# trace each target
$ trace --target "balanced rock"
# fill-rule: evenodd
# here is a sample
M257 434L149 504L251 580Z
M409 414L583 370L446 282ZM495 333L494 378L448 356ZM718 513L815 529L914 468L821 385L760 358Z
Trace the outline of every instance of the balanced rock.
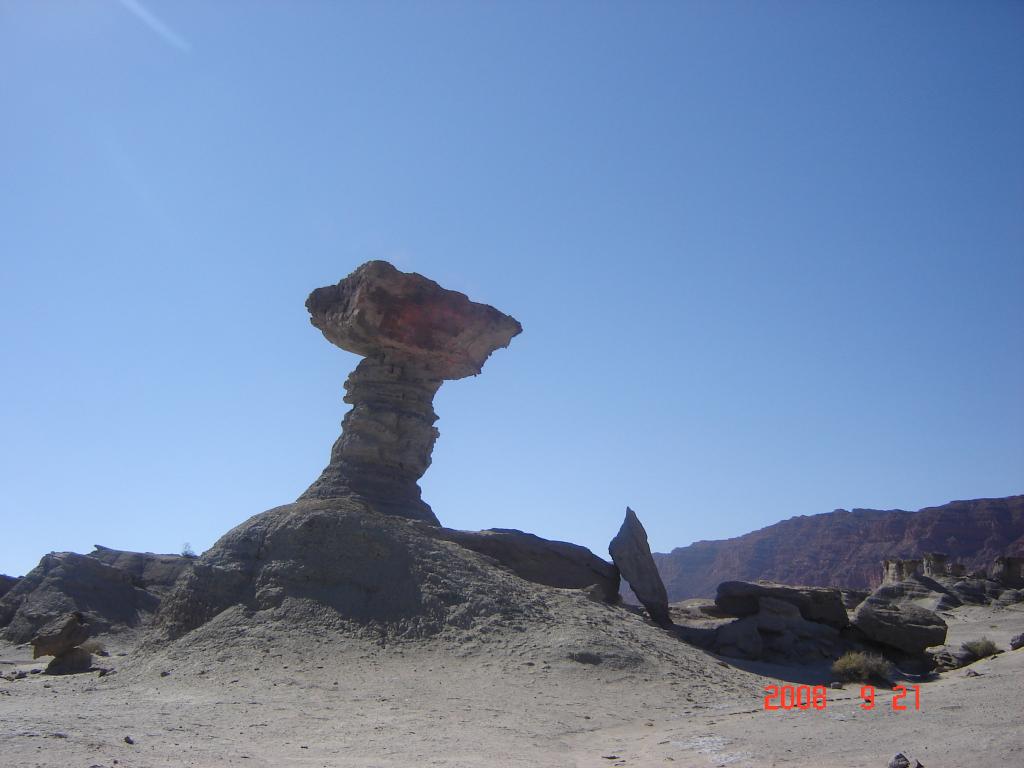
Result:
M852 622L870 640L913 654L920 654L928 647L942 645L945 641L948 626L936 613L911 603L893 603L873 594L857 607Z
M633 510L627 507L625 518L618 533L609 544L609 554L623 577L629 584L637 598L644 606L655 623L665 628L671 628L673 624L670 617L666 590L651 553L646 532Z
M62 656L87 640L90 635L90 629L82 614L78 612L72 612L45 625L31 641L33 648L33 658L49 655L57 657Z
M353 406L343 419L342 433L332 448L330 463L299 500L339 498L353 493L369 500L377 511L439 524L430 507L424 502L417 482L430 465L433 446L439 434L432 400L443 381L477 375L492 352L507 345L523 329L515 319L490 306L470 301L464 294L448 290L419 274L401 272L385 261L366 262L338 284L313 290L306 302L313 323L333 345L365 357L347 379L345 401Z
M51 660L45 670L45 674L56 675L74 674L89 671L92 667L92 656L90 652L80 647L75 647Z
M850 623L840 590L829 588L788 586L778 584L729 581L719 584L715 601L720 610L725 614L740 617L757 614L760 609L760 599L764 597L773 598L793 605L805 620L828 625L840 630Z

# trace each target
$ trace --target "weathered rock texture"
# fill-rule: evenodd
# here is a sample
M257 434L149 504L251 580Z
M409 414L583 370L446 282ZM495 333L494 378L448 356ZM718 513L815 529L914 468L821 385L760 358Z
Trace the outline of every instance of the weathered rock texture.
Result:
M0 627L4 627L3 637L12 642L27 642L44 625L73 611L83 614L95 633L143 624L155 614L162 598L180 575L191 567L192 559L175 555L124 552L97 546L96 551L88 555L66 552L48 554L0 600Z
M914 512L865 510L841 511L806 517L796 517L734 539L698 542L667 554L653 554L671 600L714 596L718 583L731 580L755 581L761 579L780 583L865 589L878 586L882 577L877 564L886 559L918 557L924 552L942 552L964 564L969 571L988 569L998 556L1024 557L1024 495L1004 498L959 501Z
M528 617L537 606L523 579L509 567L495 567L495 560L550 575L552 562L565 560L557 554L543 562L526 566L524 557L510 557L508 552L549 551L543 544L525 546L516 536L511 547L494 546L483 533L476 537L376 511L363 497L353 496L300 501L258 514L226 534L196 561L193 571L181 580L161 611L160 624L174 638L204 624L231 607L281 616L316 616L345 624L353 631L393 638L428 637L450 628L469 627L473 622ZM591 567L578 552L567 571L579 575ZM576 582L596 583L598 574L584 574ZM498 553L494 558L470 550L469 546Z
M1024 557L1001 557L996 559L991 572L991 578L1004 586L1017 589L1024 588Z
M840 589L806 587L796 587L767 583L755 583L732 581L719 584L715 601L716 605L724 614L743 617L756 614L762 606L764 597L792 605L806 621L821 623L840 630L850 624Z
M796 605L789 601L763 595L756 599L754 610L737 621L719 627L715 632L713 648L716 652L726 656L783 663L791 662L810 663L837 656L843 645L839 631L831 626L807 620Z
M645 530L634 512L627 507L625 518L618 533L609 544L609 554L637 598L644 606L653 620L662 627L669 628L673 626L669 612L666 590L653 559Z
M436 534L440 538L454 542L467 549L486 555L525 580L554 587L580 589L597 586L597 595L606 602L616 602L619 596L620 575L617 567L599 558L584 547L566 542L552 541L513 529L492 529L478 532L462 531L440 528Z
M79 646L89 638L91 628L82 614L76 611L58 618L44 626L30 642L33 646L33 658L50 655L54 657L47 666L45 673L56 675L70 674L88 671L92 665L92 656L89 651Z
M61 656L87 640L90 635L90 629L82 614L78 612L72 612L45 625L31 641L34 660L46 655L55 656Z
M876 593L869 597L856 609L852 621L853 625L872 641L912 654L920 654L928 647L941 645L945 642L947 626L941 618L933 612L908 602L891 602Z
M506 346L522 330L518 321L488 305L472 302L463 294L446 289L417 273L402 273L386 262L371 260L336 285L316 289L305 302L313 323L333 345L365 357L346 381L345 401L353 406L343 419L342 433L332 448L330 464L299 500L336 498L355 493L369 500L377 511L439 524L431 509L422 499L417 481L430 465L433 446L438 434L432 400L443 380L477 375L492 351Z
M0 598L7 594L16 584L19 580L18 578L0 574Z

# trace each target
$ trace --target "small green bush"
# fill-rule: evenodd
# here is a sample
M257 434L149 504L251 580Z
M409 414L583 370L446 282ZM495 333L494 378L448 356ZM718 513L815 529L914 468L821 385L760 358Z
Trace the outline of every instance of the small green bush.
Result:
M868 682L874 680L888 681L894 674L894 668L892 664L880 655L870 654L858 651L851 651L846 653L834 662L832 666L832 673L842 681L851 682L855 681Z
M999 650L997 645L993 641L988 638L983 636L983 637L971 641L965 642L961 646L963 650L969 653L976 659L982 659L993 655Z

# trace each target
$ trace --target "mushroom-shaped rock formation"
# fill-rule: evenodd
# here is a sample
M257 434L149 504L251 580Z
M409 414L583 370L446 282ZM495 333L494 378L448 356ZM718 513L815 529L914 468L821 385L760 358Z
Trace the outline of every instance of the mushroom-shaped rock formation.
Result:
M338 284L313 290L306 303L313 324L336 346L365 357L347 379L345 401L353 406L342 421L342 434L334 444L329 464L299 500L329 499L358 494L380 512L440 524L431 509L423 500L417 482L430 465L433 446L439 434L432 400L444 379L458 379L478 374L492 352L507 345L523 329L515 319L490 306L473 302L463 294L443 288L420 274L401 272L385 261L366 262Z

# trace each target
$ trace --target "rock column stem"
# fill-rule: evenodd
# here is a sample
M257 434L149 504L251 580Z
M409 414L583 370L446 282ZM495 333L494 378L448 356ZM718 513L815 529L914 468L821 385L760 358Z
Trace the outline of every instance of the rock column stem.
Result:
M433 408L433 399L443 379L415 360L391 354L363 359L346 381L344 401L354 406L343 418L341 435L333 445L329 466L299 499L331 498L353 493L363 496L387 513L440 524L430 508L422 499L418 481L431 463L431 453L439 432L433 425L437 418Z

